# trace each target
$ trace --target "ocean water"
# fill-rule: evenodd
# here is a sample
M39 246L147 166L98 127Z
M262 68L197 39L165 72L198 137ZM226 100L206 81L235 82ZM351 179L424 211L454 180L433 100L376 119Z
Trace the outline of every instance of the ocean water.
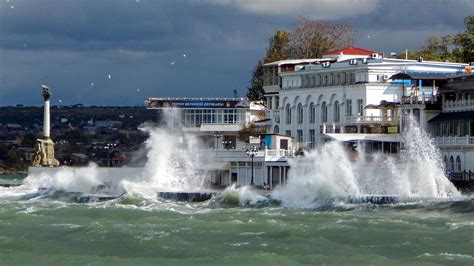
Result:
M291 167L286 184L272 191L269 198L247 187L228 187L222 194L202 203L180 203L157 198L157 191L195 191L207 188L208 175L199 168L207 163L205 156L201 156L199 141L192 136L173 134L163 128L149 129L150 137L146 142L147 158L143 168L130 176L108 178L94 165L78 169L62 168L54 174L0 177L2 182L23 184L17 187L0 188L0 265L32 264L39 265L179 265L213 264L218 265L295 265L299 264L362 265L474 265L474 198L460 193L446 178L440 154L426 133L413 123L404 135L406 149L400 157L388 157L383 154L372 154L370 160L361 155L357 161L350 161L341 145L334 142L289 161ZM366 195L397 195L399 203L378 205L368 203L352 204L347 198ZM91 194L125 195L112 201L94 203L74 203L76 195Z
M45 265L73 264L108 265L180 264L252 265L263 264L291 265L296 264L342 264L433 265L437 264L474 265L474 201L472 197L463 197L456 199L429 199L386 205L338 203L312 209L300 209L283 207L272 203L260 204L242 203L243 193L230 193L203 203L180 203L164 200L128 196L108 202L83 204L74 203L67 199L72 195L41 197L31 197L19 192L19 187L0 190L0 265L26 264Z

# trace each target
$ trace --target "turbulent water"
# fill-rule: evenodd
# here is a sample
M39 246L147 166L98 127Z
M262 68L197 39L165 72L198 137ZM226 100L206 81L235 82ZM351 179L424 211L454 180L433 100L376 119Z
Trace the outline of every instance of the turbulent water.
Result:
M156 192L160 190L198 190L207 188L206 173L198 169L207 159L200 156L198 140L188 136L171 134L165 129L150 129L150 138L147 142L147 160L143 169L117 180L103 177L95 165L76 170L65 168L53 175L0 176L0 183L23 184L17 187L0 188L0 265L23 264L134 264L279 264L410 264L414 265L447 264L474 265L474 199L470 196L461 195L445 176L439 154L426 134L414 124L404 133L406 149L399 159L376 154L370 162L361 156L358 161L351 161L339 144L333 142L292 161L287 184L268 194L245 187L230 187L207 202L199 203L179 203L158 198ZM368 203L352 204L347 197L362 197L366 195L396 195L399 203L379 205ZM76 203L79 196L92 193L122 196L106 202Z
M474 202L472 198L462 198L454 200L420 200L415 202L386 205L358 204L334 204L314 209L303 209L289 208L263 202L261 197L245 189L233 189L205 203L177 203L169 201L130 196L107 202L84 204L72 203L67 193L42 198L14 192L19 189L0 189L0 265L21 264L159 264L295 264L449 264L472 265L474 261Z

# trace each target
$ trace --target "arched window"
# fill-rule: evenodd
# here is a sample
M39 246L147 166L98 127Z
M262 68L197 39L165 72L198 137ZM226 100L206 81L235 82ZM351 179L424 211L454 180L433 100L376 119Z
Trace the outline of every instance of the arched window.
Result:
M453 173L454 171L454 166L455 168L453 156L450 156L449 164L450 162L449 168Z
M275 134L279 134L279 129L278 125L275 125L273 132Z
M459 156L457 156L456 159L456 167L458 172L461 172L462 171L462 167L461 160Z
M316 113L315 106L313 102L311 102L309 106L309 123L313 124L315 123L315 119Z
M288 103L285 108L286 124L291 124L291 111L290 104Z
M340 108L339 103L340 102L336 101L334 103L334 108L333 112L334 118L334 122L340 122Z
M323 123L327 122L327 107L326 102L323 102L321 105L321 123Z
M300 102L297 106L297 122L298 124L302 124L303 122L303 107L301 103Z

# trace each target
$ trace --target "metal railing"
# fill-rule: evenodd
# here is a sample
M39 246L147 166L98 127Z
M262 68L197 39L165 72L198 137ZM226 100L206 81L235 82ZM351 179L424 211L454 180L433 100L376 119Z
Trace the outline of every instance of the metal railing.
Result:
M284 149L278 150L271 150L267 149L266 151L265 149L265 157L293 157L294 155L294 151L292 150L282 150Z
M474 110L474 99L466 100L462 99L464 100L447 100L445 101L443 106L443 110L447 112L462 111Z
M346 123L350 124L367 123L383 123L383 124L387 123L394 124L398 124L400 118L396 117L392 117L374 116L347 116L346 119Z
M474 145L474 138L473 136L469 136L457 137L455 136L451 137L447 136L449 137L436 137L434 140L435 144L438 146L455 146L470 145Z

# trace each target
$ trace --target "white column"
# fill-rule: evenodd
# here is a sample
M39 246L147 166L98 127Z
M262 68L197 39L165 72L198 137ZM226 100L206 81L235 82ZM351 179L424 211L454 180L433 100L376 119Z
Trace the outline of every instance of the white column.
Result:
M50 102L49 100L45 100L44 103L44 109L43 128L43 137L45 138L49 138L50 136Z
M282 185L282 168L283 167L279 166L279 185Z

